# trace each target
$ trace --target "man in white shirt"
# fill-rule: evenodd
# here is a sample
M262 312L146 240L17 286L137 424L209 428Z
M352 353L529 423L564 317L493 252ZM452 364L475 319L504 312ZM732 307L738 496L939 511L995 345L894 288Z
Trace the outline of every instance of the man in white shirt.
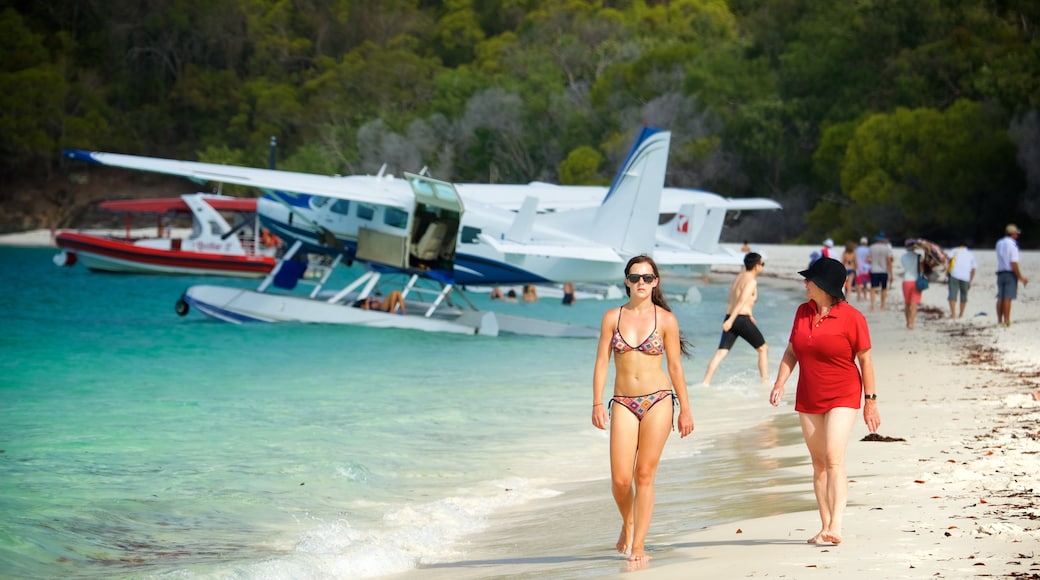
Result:
M948 276L948 300L951 318L963 318L969 290L976 273L977 263L973 254L963 243L951 251ZM960 305L959 314L957 314L955 306L958 301L958 296Z
M875 242L869 246L868 260L870 264L870 279L871 283L870 298L870 311L874 311L875 297L880 287L880 310L884 311L886 307L886 300L889 282L892 281L893 263L893 254L891 246L883 231L875 238Z
M1008 224L1006 228L1006 236L996 243L997 271L997 310L998 324L1006 327L1010 326L1011 303L1017 296L1017 285L1020 280L1024 286L1028 284L1028 279L1021 274L1019 267L1019 250L1017 244L1017 237L1021 233L1015 224Z

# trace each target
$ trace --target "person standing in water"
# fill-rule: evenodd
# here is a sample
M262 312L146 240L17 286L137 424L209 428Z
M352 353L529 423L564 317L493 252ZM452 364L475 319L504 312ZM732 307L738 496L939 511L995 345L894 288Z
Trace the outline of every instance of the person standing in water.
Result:
M752 252L745 255L744 260L745 271L738 274L729 291L726 316L722 325L722 333L717 351L709 361L702 383L709 386L714 374L739 337L748 342L758 352L758 366L761 379L764 384L768 379L768 347L762 334L757 327L752 313L752 309L757 298L757 278L764 268L765 264L760 254Z
M645 254L633 258L626 264L624 281L629 300L625 305L608 310L603 316L593 376L592 424L599 429L610 427L610 457L612 493L622 519L622 527L616 546L618 552L627 554L629 561L641 563L648 560L645 545L654 507L654 482L662 451L671 430L675 403L679 406L678 428L681 438L688 435L695 429L680 356L689 354L675 317L669 307L660 288L659 270L655 262ZM615 373L613 394L606 407L603 400L611 355L614 359Z

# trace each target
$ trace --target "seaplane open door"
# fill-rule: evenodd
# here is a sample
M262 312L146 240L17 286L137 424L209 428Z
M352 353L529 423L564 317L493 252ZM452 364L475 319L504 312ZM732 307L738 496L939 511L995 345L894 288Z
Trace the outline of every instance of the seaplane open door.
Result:
M455 249L463 208L461 200L452 184L416 174L404 173L414 195L415 203L405 236L397 229L391 230L362 227L358 229L356 257L360 260L385 265L404 270L417 270L425 272L440 272L450 278L454 265Z
M415 195L416 203L410 231L410 242L408 250L408 266L413 269L442 271L450 275L454 267L456 246L463 210L463 204L453 184L414 174L404 173Z

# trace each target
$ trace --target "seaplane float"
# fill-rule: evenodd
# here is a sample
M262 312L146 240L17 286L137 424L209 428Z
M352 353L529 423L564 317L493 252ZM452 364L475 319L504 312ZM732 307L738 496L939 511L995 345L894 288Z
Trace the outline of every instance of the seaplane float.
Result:
M212 318L233 323L258 322L285 322L339 324L493 336L503 333L558 337L596 337L599 331L595 328L479 310L453 282L456 242L464 208L453 184L406 172L403 180L409 184L412 195L383 200L400 211L394 214L402 221L394 229L359 228L353 249L348 254L334 236L320 236L314 240L295 239L270 273L255 290L212 285L191 285L177 301L176 311L185 316L193 308ZM356 263L365 267L364 273L343 285L331 281L338 266ZM381 283L397 279L403 281L388 293ZM319 274L310 280L302 276L309 271Z

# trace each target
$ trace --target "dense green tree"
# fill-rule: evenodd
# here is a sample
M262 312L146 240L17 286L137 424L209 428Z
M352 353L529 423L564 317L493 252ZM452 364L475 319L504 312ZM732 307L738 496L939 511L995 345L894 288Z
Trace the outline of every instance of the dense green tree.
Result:
M603 162L604 158L595 148L588 146L582 146L570 152L564 161L559 165L560 184L571 185L592 185L604 182L598 176L599 169Z
M10 7L0 12L0 52L4 57L0 62L0 122L0 132L5 136L0 142L0 155L13 165L36 161L54 154L62 120L63 97L67 90L67 85L61 71L49 61L49 53L43 45L43 38L29 30L21 16Z
M853 204L841 209L841 218L846 226L863 225L868 231L885 230L896 236L912 237L925 236L940 239L969 237L982 240L988 233L979 229L1014 214L1025 181L1014 159L1014 148L1006 131L996 123L999 119L978 103L961 99L944 111L927 108L898 110L871 116L858 126L848 145L841 176L842 184Z
M609 180L642 123L673 131L667 184L713 190L728 196L765 195L784 200L784 217L762 220L753 238L763 241L861 232L856 219L903 224L908 231L962 234L961 213L973 212L986 232L997 231L1009 212L1021 221L1040 217L1040 162L1035 144L1040 77L1039 4L1028 0L863 0L846 4L804 0L327 0L51 0L7 0L0 16L0 127L5 133L0 165L1 178L43 179L63 165L57 153L65 146L266 165L269 137L278 136L281 165L326 173L416 170L423 166L442 179L508 181ZM903 151L904 159L872 157L868 151ZM921 198L939 209L922 212Z

